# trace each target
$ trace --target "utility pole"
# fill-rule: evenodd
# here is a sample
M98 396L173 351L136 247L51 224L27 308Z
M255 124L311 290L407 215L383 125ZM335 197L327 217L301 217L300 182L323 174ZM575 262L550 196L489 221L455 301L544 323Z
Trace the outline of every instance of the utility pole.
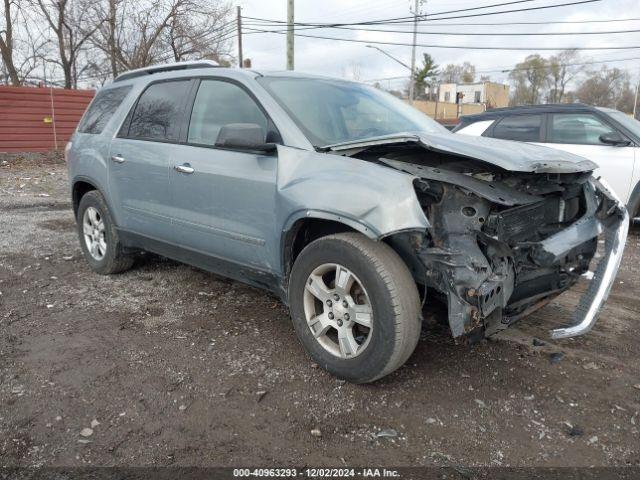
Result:
M411 63L411 67L409 91L409 104L413 105L414 100L415 88L415 69L417 34L418 16L418 12L420 0L415 0L414 8L413 37L412 46Z
M242 35L242 31L241 10L241 6L237 6L237 20L238 42L238 56L239 68L243 68L243 58Z
M287 34L286 38L287 44L286 48L287 62L287 70L294 70L294 0L287 0Z

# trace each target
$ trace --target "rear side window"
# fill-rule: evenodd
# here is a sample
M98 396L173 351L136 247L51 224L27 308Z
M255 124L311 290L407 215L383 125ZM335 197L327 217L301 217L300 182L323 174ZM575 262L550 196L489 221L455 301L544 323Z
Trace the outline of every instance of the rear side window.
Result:
M78 132L92 134L100 134L117 109L125 98L131 89L131 86L125 86L99 91L83 117L78 127Z
M200 84L195 100L191 116L188 134L188 142L194 144L215 145L220 129L225 125L237 123L246 123L257 124L263 128L266 134L268 127L268 121L265 115L253 99L244 89L232 83L215 80L203 80Z
M182 113L182 106L190 85L190 80L175 81L158 83L150 85L142 94L138 101L132 114L127 137L147 140L174 141L178 139Z
M542 115L517 115L519 116L506 117L499 121L494 127L492 137L496 138L503 139L527 142L537 142L541 141L540 133L541 133Z

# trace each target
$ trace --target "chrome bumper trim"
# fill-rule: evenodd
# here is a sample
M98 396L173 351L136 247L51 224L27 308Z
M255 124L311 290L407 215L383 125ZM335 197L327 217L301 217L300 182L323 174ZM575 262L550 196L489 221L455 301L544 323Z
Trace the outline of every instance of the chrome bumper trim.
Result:
M618 216L618 221L611 226L604 229L605 243L606 252L597 267L586 291L581 297L573 316L573 326L552 330L551 337L555 339L571 337L585 334L591 330L597 319L600 311L608 297L620 265L623 255L629 227L629 215L624 205L615 195L602 180L594 180L595 187L618 204L614 214Z

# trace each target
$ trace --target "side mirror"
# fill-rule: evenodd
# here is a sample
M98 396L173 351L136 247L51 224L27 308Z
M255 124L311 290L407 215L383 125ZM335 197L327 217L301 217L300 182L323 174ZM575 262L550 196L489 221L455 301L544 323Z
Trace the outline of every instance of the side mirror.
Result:
M275 143L268 143L265 141L266 135L264 130L259 124L241 123L223 125L220 130L214 146L225 148L246 150L270 152L275 150L277 147Z
M599 138L600 142L608 145L619 146L626 146L632 143L617 132L609 132L602 134Z

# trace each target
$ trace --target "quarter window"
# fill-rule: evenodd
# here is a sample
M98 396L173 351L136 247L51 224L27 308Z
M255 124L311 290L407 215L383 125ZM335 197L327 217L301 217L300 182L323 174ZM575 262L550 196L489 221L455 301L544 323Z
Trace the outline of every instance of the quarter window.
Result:
M203 80L200 84L195 100L191 115L188 133L188 142L194 144L215 145L221 128L225 125L237 123L248 123L260 125L266 133L268 129L268 121L265 115L250 95L243 89L237 85L229 82L214 80Z
M152 84L143 92L134 110L129 128L128 137L149 140L174 141L178 139L183 102L189 87L189 81L182 80Z
M124 87L112 88L99 91L83 117L78 127L78 132L92 134L100 134L117 109L123 101L131 89L130 85Z
M492 136L495 138L528 142L539 142L541 129L542 119L541 115L521 115L503 118L494 128Z
M614 132L616 131L602 122L592 114L554 114L553 116L549 138L550 143L573 144L604 145L599 138L602 134Z

